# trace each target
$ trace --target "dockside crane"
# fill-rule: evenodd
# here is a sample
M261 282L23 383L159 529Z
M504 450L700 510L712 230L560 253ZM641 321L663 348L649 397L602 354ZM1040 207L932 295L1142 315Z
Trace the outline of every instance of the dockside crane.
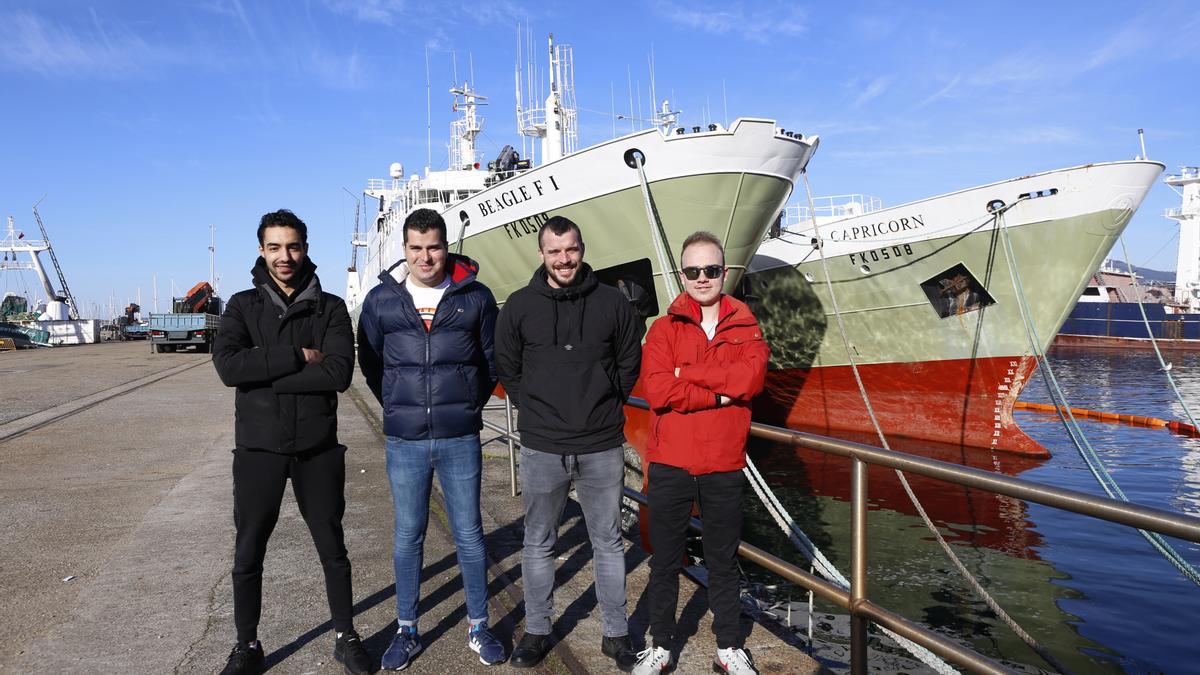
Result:
M68 304L69 318L77 321L80 317L76 302L67 284L65 276L52 247L46 230L37 207L45 197L43 196L33 207L33 214L41 232L42 238L45 243L53 265L58 277L62 291L62 295Z

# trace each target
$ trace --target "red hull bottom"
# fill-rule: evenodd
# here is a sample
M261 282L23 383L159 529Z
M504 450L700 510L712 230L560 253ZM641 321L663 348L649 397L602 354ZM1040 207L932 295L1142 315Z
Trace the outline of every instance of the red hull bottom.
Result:
M932 383L964 384L966 377L952 378L937 364L920 364L919 388L911 385L907 391L881 390L876 368L860 369L892 449L1013 477L1041 464L1048 453L1011 423L1011 410L1021 386L1033 367L1032 362L1012 367L1014 375L1008 375L1008 359L990 365L1003 367L999 383L1008 386L1012 396L1001 398L1001 436L995 436L996 386L989 397L973 396L964 408L962 395L928 386ZM1036 559L1040 538L1027 521L1026 506L1019 500L981 490L967 488L917 474L908 474L908 481L934 521L953 525L947 535L950 540L968 542L1024 558ZM849 371L838 374L843 380L834 380L829 368L800 377L795 373L773 372L768 379L768 392L759 399L760 408L774 404L774 410L756 410L755 420L798 428L794 420L802 420L811 431L870 445L879 445ZM787 486L805 493L849 501L851 464L846 459L811 450L752 440L750 451L760 469L774 486ZM869 466L869 496L874 506L916 517L916 511L891 468ZM644 459L651 429L649 412L627 406L625 432L628 441ZM964 426L971 433L961 434L963 416L973 414L986 401L987 416ZM640 507L643 545L648 551L647 508ZM834 391L816 389L819 383L828 387L834 381L854 388ZM789 399L780 388L781 382L800 390ZM819 428L810 423L815 419L837 428ZM975 440L980 447L973 447L962 439ZM953 402L957 416L947 412ZM780 401L796 403L790 406L779 405ZM813 417L820 410L824 417ZM785 412L793 413L782 421Z
M862 365L858 368L873 409L886 436L1015 453L1042 459L1051 456L1047 449L1020 430L1013 417L1013 407L1021 390L1037 364L1032 357L1015 356L922 362ZM841 433L874 435L874 429L850 366L770 371L764 394L755 402L755 420L835 436Z

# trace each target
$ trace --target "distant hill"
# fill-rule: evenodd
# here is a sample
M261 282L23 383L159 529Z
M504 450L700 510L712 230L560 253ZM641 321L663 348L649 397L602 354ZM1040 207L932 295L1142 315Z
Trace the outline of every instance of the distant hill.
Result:
M1135 271L1142 280L1173 283L1176 275L1174 271L1162 271L1146 268L1134 267ZM1128 271L1128 267L1123 261L1115 260L1109 260L1108 263L1114 268L1123 272Z

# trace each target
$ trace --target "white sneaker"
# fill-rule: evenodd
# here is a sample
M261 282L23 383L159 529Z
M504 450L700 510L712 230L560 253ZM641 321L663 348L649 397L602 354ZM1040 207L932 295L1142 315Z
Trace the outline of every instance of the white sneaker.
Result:
M754 667L749 656L742 648L729 648L727 649L718 649L717 658L713 663L713 672L724 673L731 675L758 675L758 671Z
M662 647L655 646L642 651L637 654L638 659L632 670L632 675L657 675L665 671L672 665L670 652Z

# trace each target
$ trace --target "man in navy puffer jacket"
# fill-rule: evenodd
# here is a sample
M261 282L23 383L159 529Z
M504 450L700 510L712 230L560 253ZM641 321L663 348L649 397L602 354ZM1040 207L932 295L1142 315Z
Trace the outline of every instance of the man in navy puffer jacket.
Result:
M399 629L381 662L384 670L404 669L422 648L416 622L432 474L437 471L456 545L470 625L467 642L486 666L505 661L505 647L488 631L486 559L480 511L482 410L497 381L493 355L493 336L498 309L492 292L475 278L479 266L468 257L447 253L446 224L438 212L422 208L408 215L403 228L405 259L380 275L381 283L367 294L358 323L358 359L366 381L383 408L387 463L395 510L394 558Z

